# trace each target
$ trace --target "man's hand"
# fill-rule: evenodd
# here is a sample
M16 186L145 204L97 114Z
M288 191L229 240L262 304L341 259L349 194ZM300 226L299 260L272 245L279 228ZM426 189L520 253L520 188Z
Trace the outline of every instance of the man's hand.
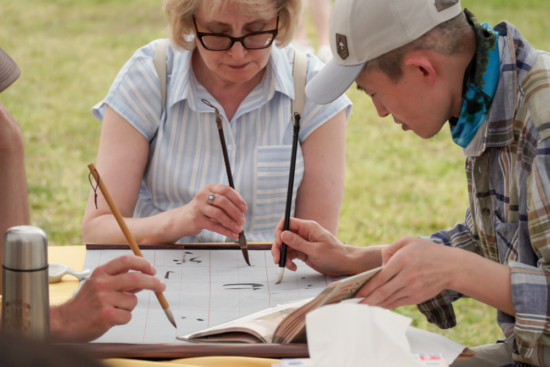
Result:
M124 255L109 262L95 269L91 276L83 285L75 297L63 305L51 308L51 339L57 342L84 342L94 340L109 330L111 327L128 323L131 318L131 312L137 304L137 297L133 294L145 289L160 292L165 291L166 285L154 276L156 270L148 261L143 258L131 255ZM128 272L134 270L138 272Z
M405 237L382 250L382 259L384 266L381 271L370 280L358 293L355 297L366 297L361 303L378 306L388 309L395 308L404 305L418 304L435 296L445 289L449 289L451 280L454 274L452 270L453 258L453 252L462 251L437 244L430 241L412 237Z
M328 231L323 228L316 222L290 218L289 231L283 231L284 219L279 222L274 232L275 238L271 251L274 259L275 264L279 264L280 253L280 249L283 242L287 245L286 268L293 271L297 269L297 265L291 261L296 258L303 261L309 266L315 270L326 275L334 276L354 274L369 269L366 263L363 268L358 268L354 260L358 251L365 250L346 245L341 242Z

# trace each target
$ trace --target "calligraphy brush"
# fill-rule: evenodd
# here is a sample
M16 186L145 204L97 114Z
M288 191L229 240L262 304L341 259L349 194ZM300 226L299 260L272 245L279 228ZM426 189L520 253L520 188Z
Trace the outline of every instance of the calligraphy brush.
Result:
M125 237L127 240L130 247L136 256L144 257L143 256L134 238L128 228L119 210L114 202L102 180L100 180L99 175L93 163L87 166L88 167L108 204ZM154 292L170 323L176 328L177 328L175 320L172 312L167 301L162 292Z
M232 176L227 150L223 129L222 120L218 109L212 105L208 100L202 99L202 102L210 107L215 109L216 122L218 130L223 153L224 161L228 178L228 182L230 187L235 190L235 188ZM239 245L243 254L244 259L249 266L251 266L249 261L247 241L243 230L239 235Z
M284 224L283 231L287 231L289 229L289 225L292 202L293 191L296 161L297 150L300 127L300 122L301 116L299 112L294 114L295 121L293 131L294 131L292 147L290 167L289 178L287 192L287 197L285 211ZM280 257L277 281L276 284L278 284L282 281L284 273L286 261L287 246L283 241L280 251Z

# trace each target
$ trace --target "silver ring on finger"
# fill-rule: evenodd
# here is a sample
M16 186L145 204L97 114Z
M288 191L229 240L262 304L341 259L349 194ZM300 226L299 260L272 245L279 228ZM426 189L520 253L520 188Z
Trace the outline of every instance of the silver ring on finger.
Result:
M207 200L209 204L213 205L213 203L215 199L215 195L216 194L212 193L208 195Z

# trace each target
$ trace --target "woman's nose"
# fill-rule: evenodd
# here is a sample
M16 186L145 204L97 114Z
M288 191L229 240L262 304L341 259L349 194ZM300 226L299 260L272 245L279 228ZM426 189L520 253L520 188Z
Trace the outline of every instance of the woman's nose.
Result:
M238 60L244 58L247 52L247 50L243 45L241 42L235 42L232 47L228 50L229 55Z

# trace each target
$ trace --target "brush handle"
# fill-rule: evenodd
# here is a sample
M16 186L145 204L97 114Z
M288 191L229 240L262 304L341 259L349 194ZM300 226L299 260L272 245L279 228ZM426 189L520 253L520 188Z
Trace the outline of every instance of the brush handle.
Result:
M218 130L221 144L223 153L224 161L228 179L229 185L231 188L235 190L230 164L224 134L223 128L221 122L217 124L218 126Z
M109 192L103 182L98 175L97 171L93 163L87 166L88 167L95 180L101 191L109 207L121 229L129 245L133 252L136 256L143 257L143 255L136 242L133 236L129 230L118 208L114 202ZM163 309L169 308L169 305L165 298L163 293L155 293Z
M294 133L293 138L290 167L289 177L286 202L284 222L283 231L289 230L289 225L292 203L294 180L296 164L296 160L298 143L299 139L300 123L301 116L299 113L295 113ZM285 268L286 259L287 245L283 242L281 246L279 267Z

